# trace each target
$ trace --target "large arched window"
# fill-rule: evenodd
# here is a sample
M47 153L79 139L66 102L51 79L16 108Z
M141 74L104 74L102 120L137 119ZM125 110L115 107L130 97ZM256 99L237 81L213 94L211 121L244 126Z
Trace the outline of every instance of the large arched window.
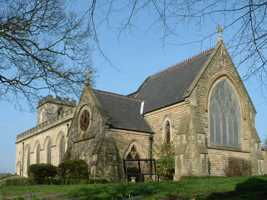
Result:
M238 97L235 92L233 88L230 84L228 80L224 79L216 84L211 93L210 98L209 106L210 128L210 141L212 145L226 146L233 147L239 147L240 143L240 130L241 114L239 102Z
M50 137L47 142L46 149L47 164L51 164L51 142Z
M65 138L66 137L62 136L59 143L59 162L60 164L63 160L65 151Z

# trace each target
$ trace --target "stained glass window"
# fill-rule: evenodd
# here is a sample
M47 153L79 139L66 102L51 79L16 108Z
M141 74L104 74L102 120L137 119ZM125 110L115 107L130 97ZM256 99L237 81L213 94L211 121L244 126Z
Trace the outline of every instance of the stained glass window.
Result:
M240 120L241 118L240 107L237 96L233 88L225 78L218 83L216 85L212 91L210 102L209 110L210 122L210 140L211 144L216 145L226 146L233 147L238 147L240 144Z

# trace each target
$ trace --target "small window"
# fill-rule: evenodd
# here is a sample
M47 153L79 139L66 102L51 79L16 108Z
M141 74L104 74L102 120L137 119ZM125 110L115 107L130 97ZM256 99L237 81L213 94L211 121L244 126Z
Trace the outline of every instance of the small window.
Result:
M168 144L172 143L171 142L171 129L169 120L167 120L165 124L164 132L165 138L165 142Z
M47 151L46 153L47 153L46 157L47 155L47 164L51 164L51 140L49 139L47 143L47 149L46 147Z
M63 115L63 108L61 107L59 108L58 108L57 112L57 116L60 117Z
M59 147L59 163L61 163L62 162L64 158L65 148L65 138L63 135L60 140Z

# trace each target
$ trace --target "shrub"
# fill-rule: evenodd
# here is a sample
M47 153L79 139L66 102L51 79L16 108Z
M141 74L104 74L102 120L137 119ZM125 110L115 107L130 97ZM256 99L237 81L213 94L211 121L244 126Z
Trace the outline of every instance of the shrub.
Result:
M56 176L57 172L57 168L54 166L50 164L34 164L30 166L28 172L29 177L33 179L33 181L37 184L44 184L51 183L53 178Z
M157 171L158 175L164 179L172 180L175 172L175 163L173 146L171 144L163 143L160 149L160 155L156 165L157 167Z
M165 156L166 157L163 157L158 160L157 161L157 171L159 176L164 178L165 179L172 180L173 178L173 176L175 171L174 166L175 168L174 158L170 156L169 157Z
M65 161L61 163L58 167L58 175L63 181L63 182L68 184L71 183L75 183L79 182L83 180L88 180L89 176L88 171L88 166L86 162L82 160L65 160Z
M244 159L230 157L228 160L228 164L225 169L225 175L228 176L250 176L251 174L251 165L249 161Z

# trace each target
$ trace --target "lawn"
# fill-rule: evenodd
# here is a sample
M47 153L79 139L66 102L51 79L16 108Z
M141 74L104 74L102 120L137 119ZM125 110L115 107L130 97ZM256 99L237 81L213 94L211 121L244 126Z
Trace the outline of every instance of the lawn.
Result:
M178 182L168 182L128 184L117 183L111 184L99 184L77 185L52 185L18 186L2 186L0 189L0 199L13 199L21 200L26 199L39 200L43 199L50 200L93 200L122 200L126 199L145 200L172 200L195 199L209 200L216 199L230 199L234 200L247 199L251 200L256 199L267 199L267 177L234 177L230 178L220 177L210 177L205 178L185 178Z

